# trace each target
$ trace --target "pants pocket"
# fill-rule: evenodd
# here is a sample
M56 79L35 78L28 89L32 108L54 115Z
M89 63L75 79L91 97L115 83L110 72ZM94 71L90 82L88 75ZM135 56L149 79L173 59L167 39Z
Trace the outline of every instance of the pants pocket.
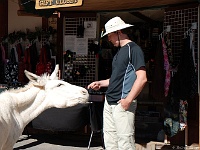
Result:
M122 106L120 102L117 106L118 110L121 111L125 111L125 110Z

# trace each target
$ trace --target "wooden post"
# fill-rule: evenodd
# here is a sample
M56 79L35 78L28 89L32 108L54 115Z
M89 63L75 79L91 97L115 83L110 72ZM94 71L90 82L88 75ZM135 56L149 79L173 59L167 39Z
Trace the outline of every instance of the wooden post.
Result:
M188 146L188 124L185 128L185 146Z
M200 49L199 51L200 47L200 41L199 43L200 37L200 29L199 25L200 21L200 4L198 7L198 92L199 106L199 115L200 113L200 58L199 60L200 56ZM199 120L198 118L199 122L198 121L199 128L199 148L200 146L200 114L199 116Z

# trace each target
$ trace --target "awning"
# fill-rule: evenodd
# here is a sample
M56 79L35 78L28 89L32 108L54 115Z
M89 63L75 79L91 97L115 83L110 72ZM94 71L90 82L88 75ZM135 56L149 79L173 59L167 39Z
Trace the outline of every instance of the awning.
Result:
M79 7L61 8L58 10L63 11L117 11L121 10L121 11L137 9L145 8L158 7L173 5L183 4L185 3L198 2L198 0L84 0L83 3L83 5Z
M145 0L83 0L83 2L81 6L64 7L56 8L57 11L68 11L91 12L98 12L117 11L130 11L146 9L151 8L167 7L174 6L182 4L192 3L194 2L198 2L198 0L147 0L149 1ZM41 10L35 10L35 1L37 0L18 0L20 9L18 12L19 15L23 15L23 13L25 14L29 9L29 15L32 14L38 15L39 14L40 16L44 13L51 13L51 11L50 10L54 11L52 9L43 9L43 12L40 13L37 12ZM30 12L30 10L33 10L33 12ZM74 1L72 0L67 0L70 1ZM51 0L54 1L56 0ZM62 1L64 0L59 0Z

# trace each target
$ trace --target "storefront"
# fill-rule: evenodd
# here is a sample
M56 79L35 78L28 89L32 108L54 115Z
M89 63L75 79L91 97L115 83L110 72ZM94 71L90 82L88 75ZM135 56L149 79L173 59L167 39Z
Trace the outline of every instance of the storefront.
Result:
M193 51L192 56L194 64L196 64L195 69L194 80L186 83L194 82L190 88L194 88L192 97L189 99L179 98L185 100L182 111L178 110L180 114L187 113L187 117L183 121L187 126L183 131L179 131L172 137L167 139L174 145L190 145L193 143L200 143L199 133L200 129L199 122L199 112L200 100L198 95L200 83L199 74L199 16L199 6L198 1L184 0L177 2L176 0L143 2L145 1L131 2L125 1L111 4L106 0L96 2L87 0L89 1L84 1L83 6L77 7L61 8L57 9L57 15L48 19L43 18L43 27L46 28L54 24L57 31L55 45L56 43L56 63L59 63L62 69L62 78L67 81L84 87L89 83L97 79L103 79L109 77L111 70L111 65L112 58L115 53L115 49L108 44L105 40L99 37L105 23L111 18L115 16L119 16L129 23L134 24L133 32L135 40L142 48L144 52L148 76L148 82L145 88L139 97L138 114L136 118L136 138L143 138L156 139L158 132L162 129L165 115L164 109L168 103L171 103L174 96L173 86L178 84L185 86L184 82L191 74L181 79L180 74L177 83L177 77L176 73L183 74L187 74L188 69L192 69L188 66L184 66L189 68L179 73L178 67L184 65L182 53L185 49L184 40L192 34L189 44ZM162 64L163 58L162 47L161 43L163 37L169 41L168 50L168 56L172 70L170 70L171 80L171 89L165 96L163 86L166 73ZM77 45L82 43L80 51L75 51L74 44ZM90 35L83 31L89 25L88 30L91 30ZM20 15L26 14L21 5ZM184 60L189 59L186 56ZM179 90L181 91L180 85Z

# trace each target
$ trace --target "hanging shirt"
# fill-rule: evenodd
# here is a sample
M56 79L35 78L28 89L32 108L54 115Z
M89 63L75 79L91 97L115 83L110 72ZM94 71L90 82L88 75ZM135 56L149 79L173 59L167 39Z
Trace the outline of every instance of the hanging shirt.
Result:
M183 46L182 53L179 65L178 66L178 70L174 77L175 79L174 88L173 86L174 95L179 98L183 100L189 100L194 97L197 93L198 87L198 81L197 72L195 72L195 69L192 55L192 51L190 48L190 38L189 36L185 39L183 39Z
M168 96L169 89L170 83L171 74L170 73L170 66L169 62L168 57L166 46L164 39L163 37L162 40L162 45L163 49L164 63L164 68L166 71L165 79L164 88L164 92L165 96Z

